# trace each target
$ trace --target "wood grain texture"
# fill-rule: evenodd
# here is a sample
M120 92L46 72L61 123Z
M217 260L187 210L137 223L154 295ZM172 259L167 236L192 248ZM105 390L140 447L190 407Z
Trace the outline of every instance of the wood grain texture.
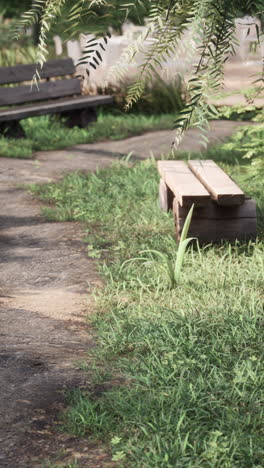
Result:
M188 165L191 170L195 175L201 182L211 195L212 199L214 199L220 205L226 206L243 204L245 197L243 192L232 180L214 161L210 160L188 160Z
M82 96L75 98L55 100L48 102L37 104L25 106L21 106L14 108L6 110L0 111L0 121L12 121L30 117L43 115L50 114L55 114L67 111L86 108L90 107L94 107L102 105L107 105L112 104L114 100L112 96L105 95L107 96Z
M35 86L20 86L13 88L0 88L0 106L5 106L18 104L22 104L26 102L30 102L46 100L56 98L69 96L81 94L80 81L76 78L71 79L66 79L50 82L40 83L38 88Z
M206 219L220 219L224 220L234 218L232 219L241 218L256 218L256 204L255 200L249 198L245 198L245 202L241 205L229 206L219 206L216 202L212 200L206 207L198 207L194 208L193 214L192 218L201 220ZM178 207L175 203L175 212L177 209L177 216L180 218L184 218L187 216L189 209L185 207L181 207L178 203Z
M225 207L219 206L213 202L207 208L198 208L194 209L193 215L188 233L188 237L193 237L197 238L200 244L208 244L206 243L225 241L233 242L237 240L242 242L256 239L256 202L248 198L242 206L234 207ZM181 234L188 211L180 206L176 199L173 201L173 209L176 231L176 237L179 241Z
M199 181L188 167L186 163L182 161L158 161L157 164L158 170L161 176L175 196L181 206L189 206L194 203L197 206L203 206L210 202L210 195L201 182Z
M167 212L171 210L172 210L173 204L174 195L173 193L161 177L159 187L159 200L160 208L163 210Z
M226 241L233 242L237 240L242 242L256 239L256 218L238 218L224 221L220 220L193 220L189 230L188 237L196 237L201 244L215 242ZM180 238L181 232L186 218L179 218L176 223L177 227L177 237Z
M9 67L0 67L0 85L5 84L18 83L26 81L31 81L37 68L42 79L60 76L71 75L75 72L75 68L72 59L68 58L69 59L60 59L48 61L44 65L42 69L36 64L18 65Z

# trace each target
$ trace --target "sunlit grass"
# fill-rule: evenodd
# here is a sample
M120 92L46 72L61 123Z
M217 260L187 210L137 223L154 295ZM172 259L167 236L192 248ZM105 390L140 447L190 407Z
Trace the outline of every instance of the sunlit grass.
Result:
M70 129L66 127L60 122L48 116L37 117L26 119L21 122L26 134L26 138L17 140L0 137L0 156L4 157L23 158L32 158L34 151L54 150L72 146L76 144L92 143L97 141L109 139L112 140L117 140L149 131L168 129L172 129L175 116L172 114L165 114L158 116L148 116L141 114L118 114L116 115L100 113L97 121L85 129L81 129L77 127Z
M157 200L158 188L158 176L154 161L150 160L130 166L125 162L117 163L110 169L98 171L94 174L70 174L57 184L31 187L46 203L45 212L49 219L83 221L90 252L96 252L100 270L105 279L105 289L97 292L97 310L92 321L98 332L98 346L94 358L98 363L98 368L112 372L116 383L108 376L109 385L99 391L95 382L89 392L76 391L69 397L69 406L64 418L64 429L82 436L103 438L111 444L113 458L120 466L164 468L262 468L264 458L264 428L263 303L264 265L263 222L264 202L262 177L253 176L254 171L243 155L232 148L221 147L211 149L203 155L191 155L195 157L212 158L223 166L247 193L256 199L258 207L258 240L247 244L227 243L202 248L190 247L185 254L185 261L178 281L172 285L159 262L126 262L143 251L155 250L162 253L173 265L177 255L172 215L160 211Z

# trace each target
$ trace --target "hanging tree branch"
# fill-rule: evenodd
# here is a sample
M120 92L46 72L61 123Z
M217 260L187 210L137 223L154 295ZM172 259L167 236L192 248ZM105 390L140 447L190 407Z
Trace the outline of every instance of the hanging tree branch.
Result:
M181 49L181 41L183 33L189 29L192 33L192 38L195 44L196 52L199 56L199 61L188 82L188 86L190 98L185 107L180 113L175 125L181 134L196 119L201 128L206 120L205 116L213 112L213 108L206 101L209 92L216 92L222 84L224 63L232 52L234 47L234 37L235 19L243 15L264 17L264 9L263 0L246 0L241 4L239 0L138 0L128 3L123 0L68 0L33 0L32 8L23 14L15 29L15 37L18 38L22 31L35 23L40 23L38 50L38 62L43 65L48 56L47 45L47 38L50 27L63 15L63 7L68 8L68 15L65 19L66 29L69 36L78 30L81 21L91 17L96 18L102 9L109 19L109 25L119 12L120 22L144 7L148 13L149 20L146 31L136 41L131 43L123 55L128 61L133 59L136 54L143 51L144 60L139 70L139 76L129 90L127 100L127 107L139 99L142 94L146 82L157 68L169 58L177 55L177 51ZM90 70L99 66L103 59L100 52L100 43L103 51L108 42L106 33L102 38L97 38L92 41L87 41L84 53L79 63L86 65L88 75ZM256 32L259 42L263 40L263 35L256 24ZM149 46L146 52L142 49L147 38ZM263 90L263 75L258 82ZM124 72L120 63L120 76ZM264 57L262 57L263 63L264 70ZM118 75L118 66L116 70Z

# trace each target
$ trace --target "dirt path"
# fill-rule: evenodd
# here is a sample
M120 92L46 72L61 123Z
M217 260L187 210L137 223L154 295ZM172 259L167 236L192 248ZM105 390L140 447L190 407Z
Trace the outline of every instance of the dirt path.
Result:
M75 363L84 359L89 362L88 350L95 345L94 339L85 319L93 307L89 293L95 284L100 284L94 261L87 257L81 225L74 223L48 223L41 216L41 204L32 198L20 185L30 182L43 182L56 179L66 172L78 169L91 171L110 164L116 157L133 151L136 158L146 158L152 151L154 155L167 152L174 133L166 131L153 133L116 142L81 145L62 151L37 153L35 160L17 160L0 158L0 195L1 199L0 210L0 378L1 385L0 402L0 466L12 468L41 467L44 459L71 460L76 457L82 467L108 467L109 456L104 448L93 445L86 439L74 439L68 435L55 433L57 416L63 405L63 391L78 386L89 387L89 373L83 373ZM211 141L228 136L234 131L237 123L220 121L212 124L210 135ZM182 145L183 149L190 150L197 149L197 132L191 129Z

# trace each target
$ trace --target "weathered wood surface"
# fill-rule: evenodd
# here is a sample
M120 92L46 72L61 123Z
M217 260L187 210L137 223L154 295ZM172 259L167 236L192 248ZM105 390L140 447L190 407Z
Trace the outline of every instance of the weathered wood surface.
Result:
M254 240L256 239L256 218L243 218L241 219L231 219L226 221L224 224L222 220L193 220L189 230L188 237L193 237L197 238L200 244L213 243L223 241L233 242L237 240L241 242L245 241ZM176 223L177 229L177 238L179 239L185 220L185 218L179 218Z
M27 64L25 65L19 65L8 67L0 67L0 83L1 85L5 84L18 83L26 81L31 81L35 73L37 68L37 64ZM49 61L45 64L41 70L38 65L38 70L40 75L42 79L60 76L71 75L75 72L75 68L72 59L68 58L69 59L60 59Z
M76 78L71 79L66 79L43 83L39 83L39 87L33 86L20 86L12 88L11 87L1 88L0 91L0 106L6 106L11 105L22 104L26 102L30 102L39 101L69 96L77 95L81 94L80 80Z
M174 194L166 184L162 178L160 179L159 190L159 200L160 208L165 211L167 211L172 210L173 204Z
M107 95L105 96L82 96L75 98L64 99L56 100L50 102L18 107L4 110L0 112L0 121L12 121L30 117L43 115L50 114L55 114L78 109L82 109L88 107L95 107L100 105L104 105L113 103L113 97Z
M158 170L161 176L175 196L180 205L185 206L189 206L194 203L197 206L203 206L210 202L210 195L201 182L196 177L188 167L186 163L182 161L161 161L163 160L157 162Z
M245 196L243 192L231 179L214 161L210 160L188 160L188 165L191 170L204 186L208 191L211 195L212 199L216 200L219 205L229 206L232 205L238 205L244 203Z
M241 205L229 206L222 206L218 204L212 200L206 207L196 207L193 212L192 219L207 219L224 220L234 218L256 218L256 204L255 200L249 198L245 198L245 202ZM177 216L180 218L185 218L188 214L189 208L178 205L174 207L177 212Z
M247 241L256 239L256 205L254 200L246 200L244 205L246 205L243 210L243 205L240 207L227 207L223 209L220 206L212 209L212 206L207 209L207 217L199 217L199 207L194 211L194 215L192 218L188 234L188 237L194 237L198 239L200 244L204 244L214 242L226 241L233 242L236 240L241 241ZM186 217L183 213L182 208L175 198L173 204L173 209L176 231L177 240L179 241ZM206 211L206 207L200 211ZM224 211L227 211L226 215L224 215ZM215 216L217 211L219 216ZM238 216L239 212L242 216Z

